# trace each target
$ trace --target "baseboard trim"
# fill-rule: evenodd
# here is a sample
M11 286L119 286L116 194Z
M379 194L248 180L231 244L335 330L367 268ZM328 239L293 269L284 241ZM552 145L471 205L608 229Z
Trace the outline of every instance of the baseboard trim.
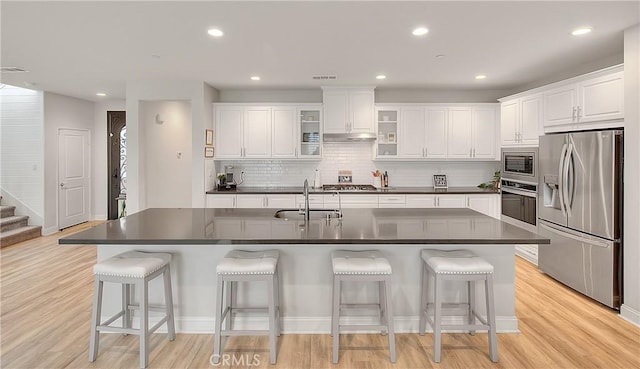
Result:
M283 317L281 321L283 333L296 334L330 334L331 317ZM214 334L215 319L211 317L175 317L176 331L180 333L201 334ZM253 330L267 329L266 316L237 316L234 322L234 329ZM394 318L395 333L418 333L419 316L400 316ZM498 333L519 333L517 317L499 316L496 319ZM361 317L343 317L340 321L344 324L377 324L377 317L369 316ZM447 316L442 318L442 324L465 324L466 317L460 316ZM151 317L149 325L153 326L162 318L158 317ZM140 325L136 316L133 322L134 328ZM166 332L166 326L162 325L157 332ZM363 330L358 333L374 333L376 332ZM116 326L122 323L118 320L112 324ZM431 328L427 324L427 332L432 332ZM111 317L103 316L103 321ZM458 332L453 329L446 332Z
M55 233L59 231L58 227L57 226L53 226L48 228L43 228L42 233L43 236L47 236Z
M93 215L91 220L95 221L98 220L107 220L107 215L105 214L97 214Z
M627 305L623 304L621 307L619 316L623 319L627 321L636 326L640 327L640 311L636 310L632 308Z

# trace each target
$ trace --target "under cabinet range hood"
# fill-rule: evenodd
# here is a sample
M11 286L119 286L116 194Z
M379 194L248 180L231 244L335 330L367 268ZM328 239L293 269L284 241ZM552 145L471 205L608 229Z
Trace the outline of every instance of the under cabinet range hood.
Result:
M323 141L326 142L372 142L376 140L376 133L324 133L323 136Z

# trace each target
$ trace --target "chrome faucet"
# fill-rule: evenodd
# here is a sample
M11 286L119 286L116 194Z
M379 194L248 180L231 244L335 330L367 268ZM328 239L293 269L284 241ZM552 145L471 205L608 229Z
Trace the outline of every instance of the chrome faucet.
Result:
M300 209L300 213L305 215L304 216L306 222L310 219L309 202L309 186L308 181L309 180L305 179L304 184L304 188L303 192L304 198L304 211Z
M334 190L334 196L336 195L338 196L339 208L336 212L337 218L340 219L341 219L343 215L342 216L341 199L340 192L336 190L335 192Z

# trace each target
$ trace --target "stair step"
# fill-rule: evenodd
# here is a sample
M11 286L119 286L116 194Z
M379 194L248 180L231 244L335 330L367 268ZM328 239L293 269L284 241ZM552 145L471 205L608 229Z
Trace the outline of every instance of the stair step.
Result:
M0 218L0 232L3 232L18 228L23 227L28 225L28 216L9 216L11 217Z
M0 213L2 218L10 217L15 215L15 206L7 206L4 205L0 206Z
M7 231L0 232L0 247L4 247L12 245L16 243L39 237L41 236L41 226L26 226L18 228Z

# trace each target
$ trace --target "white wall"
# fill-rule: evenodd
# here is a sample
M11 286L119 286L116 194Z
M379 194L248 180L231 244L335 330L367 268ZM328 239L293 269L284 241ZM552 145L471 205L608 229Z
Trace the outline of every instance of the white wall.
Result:
M625 115L625 169L624 174L625 178L624 211L624 261L623 265L624 277L624 299L621 311L621 316L640 326L640 189L640 104L640 24L625 31L624 41Z
M130 214L147 208L145 190L147 183L143 170L145 165L153 165L157 159L153 157L145 157L144 125L140 124L139 106L142 101L189 101L191 105L193 143L190 148L192 152L191 174L192 188L199 188L197 194L193 193L191 207L204 207L205 166L200 157L204 157L204 141L205 127L210 126L209 120L211 116L209 104L218 98L216 90L202 82L168 81L157 82L141 81L128 81L126 88L126 110L128 150L127 154L128 168L127 210Z
M4 198L3 205L16 205L16 214L30 216L29 223L35 225L42 225L44 218L44 133L43 96L42 92L2 84L0 91L0 186Z
M107 219L107 205L108 181L107 132L108 126L107 111L125 111L125 100L106 100L104 101L99 101L95 103L93 136L92 138L93 148L92 152L93 158L92 163L93 187L92 218L98 220L103 220Z
M214 159L211 158L205 159L203 154L200 158L194 156L194 163L198 160L203 160L205 177L203 183L194 183L193 192L193 199L194 205L202 196L203 190L206 191L212 188L215 184L215 177L216 171ZM213 120L213 107L212 102L218 102L220 99L220 91L206 84L204 86L203 102L204 108L203 117L204 129L214 129ZM198 135L194 134L193 136L195 141L199 141L201 150L204 151L204 140L200 139L198 140ZM194 170L197 170L198 165L194 165Z
M378 103L496 103L498 98L505 96L508 90L484 90L480 89L472 90L442 90L434 89L402 88L396 89L379 87L375 89L375 102Z
M192 162L192 118L190 102L180 101L162 101L160 102L140 102L139 109L140 125L144 126L143 146L145 161L143 168L146 184L145 193L146 207L191 207L191 194L192 178L191 174ZM161 122L156 121L156 115Z
M224 89L220 90L220 102L247 102L251 103L268 102L314 103L318 103L322 102L322 91L320 87L315 88L299 89Z
M58 131L63 128L82 129L91 132L94 127L94 106L93 102L48 92L44 92L44 125L45 129L44 148L44 211L43 234L49 234L58 230L58 205L57 200L58 188Z
M313 161L257 160L253 161L221 161L218 168L222 168L226 165L233 165L238 179L241 171L245 172L245 181L242 186L266 186L270 187L287 186L302 186L304 179L308 179L310 184L313 184L315 169L319 169L322 184L333 184L338 182L338 170L352 170L354 184L372 184L373 179L371 173L377 169L383 172L388 170L390 186L432 186L433 174L447 174L449 186L474 186L492 179L494 171L499 170L500 166L499 162L376 162L372 161L372 143L324 143L323 148L323 160Z

